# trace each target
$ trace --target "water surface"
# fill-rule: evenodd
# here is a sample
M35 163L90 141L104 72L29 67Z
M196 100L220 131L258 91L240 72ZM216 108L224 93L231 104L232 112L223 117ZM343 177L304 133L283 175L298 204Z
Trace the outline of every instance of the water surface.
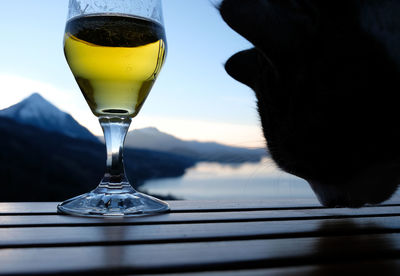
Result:
M147 181L141 188L141 190L154 194L166 196L172 195L181 199L196 200L203 199L207 199L211 200L216 199L244 200L253 199L276 199L303 198L316 200L315 196L306 181L297 177L285 173L278 169L269 158L264 158L260 163L246 163L239 165L226 165L218 163L211 163L207 162L199 163L193 168L187 170L186 174L182 177L176 178L170 178Z

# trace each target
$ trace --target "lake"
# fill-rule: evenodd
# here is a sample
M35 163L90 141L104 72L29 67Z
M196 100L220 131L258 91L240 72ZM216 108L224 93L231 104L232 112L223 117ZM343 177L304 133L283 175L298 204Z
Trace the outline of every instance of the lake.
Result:
M219 199L223 200L276 199L307 199L319 203L313 192L306 181L302 179L286 173L277 168L270 158L264 158L260 163L246 163L239 165L230 165L215 163L203 162L188 170L184 176L176 178L169 178L147 181L139 190L157 195L166 196L171 195L179 199L196 200L215 200ZM400 191L398 190L391 199L400 200Z
M198 163L195 167L188 169L184 176L176 178L170 178L147 181L144 185L140 187L140 190L154 194L165 196L172 195L180 199L196 200L203 199L228 199L232 200L249 199L266 199L271 198L278 199L297 198L316 199L312 191L307 182L299 178L283 172L276 167L270 158L264 158L260 163L246 163L239 165L230 165L206 162Z

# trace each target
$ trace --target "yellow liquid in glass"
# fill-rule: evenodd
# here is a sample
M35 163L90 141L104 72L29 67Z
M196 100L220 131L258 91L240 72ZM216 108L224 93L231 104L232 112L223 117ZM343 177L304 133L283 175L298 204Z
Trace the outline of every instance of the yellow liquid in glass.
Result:
M165 59L166 51L165 33L161 24L136 17L109 15L94 15L75 18L67 23L64 41L64 50L67 61L83 94L93 113L98 116L120 115L134 117L138 113L153 85Z

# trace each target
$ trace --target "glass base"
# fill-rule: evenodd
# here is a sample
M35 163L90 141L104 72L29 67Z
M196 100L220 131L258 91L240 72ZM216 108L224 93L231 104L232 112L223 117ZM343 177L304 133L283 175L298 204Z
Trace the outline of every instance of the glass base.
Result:
M155 198L136 191L131 187L126 188L113 190L108 188L98 188L88 193L72 198L61 203L57 207L58 213L89 217L133 217L151 215L162 213L169 211L169 207L167 203Z

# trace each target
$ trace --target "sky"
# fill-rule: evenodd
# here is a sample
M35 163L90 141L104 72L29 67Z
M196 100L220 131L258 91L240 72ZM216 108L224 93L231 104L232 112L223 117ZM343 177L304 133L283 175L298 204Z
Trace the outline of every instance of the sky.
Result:
M226 60L235 52L251 47L250 43L230 29L220 17L214 5L218 0L163 0L164 21L167 35L168 51L166 62L151 92L138 116L134 118L130 129L156 126L159 130L187 140L214 141L235 146L256 147L264 147L265 143L263 138L256 108L255 97L251 89L237 82L228 76L223 67ZM101 129L96 118L90 111L70 71L63 54L63 36L69 0L21 0L2 2L2 14L0 18L0 91L1 95L0 110L18 102L34 92L38 92L60 109L71 114L78 122L86 127L96 135L102 135Z

